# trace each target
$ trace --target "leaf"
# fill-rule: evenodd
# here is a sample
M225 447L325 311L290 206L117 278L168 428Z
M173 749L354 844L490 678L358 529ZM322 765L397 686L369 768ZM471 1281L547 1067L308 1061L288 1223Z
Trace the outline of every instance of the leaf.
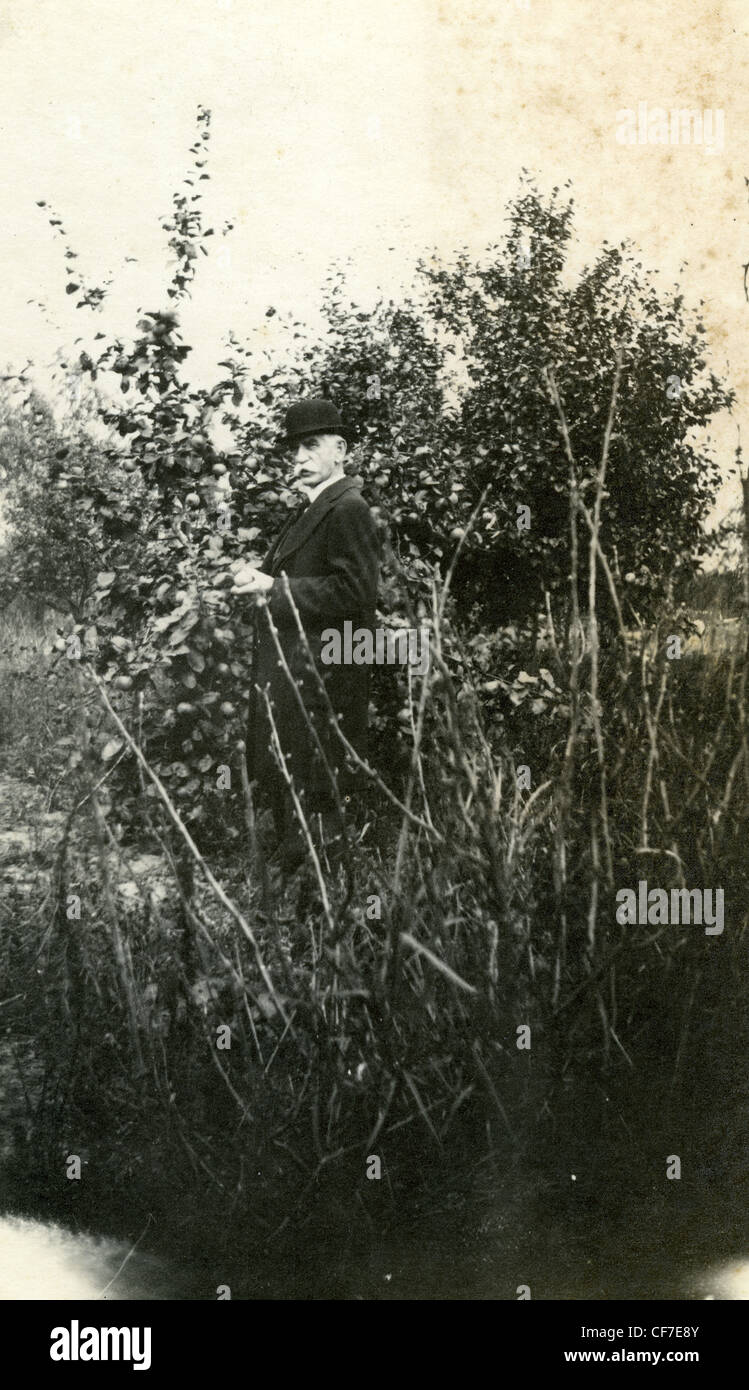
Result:
M188 663L194 672L201 673L205 668L205 659L202 653L198 651L191 650L187 656Z
M185 616L179 624L170 634L169 641L170 648L174 644L182 644L185 638L200 620L200 615L197 611Z
M123 741L119 739L110 739L104 746L101 751L101 757L103 761L109 761L120 752L124 745Z
M169 677L163 668L157 666L150 670L149 677L153 686L160 698L165 699L170 696L172 689L172 683Z
M174 610L156 619L153 624L154 630L158 633L163 633L170 627L182 620L185 632L189 631L199 620L199 612L192 610L192 600L186 598Z
M116 571L102 571L97 573L96 580L97 587L102 588L108 587L112 584L116 577Z

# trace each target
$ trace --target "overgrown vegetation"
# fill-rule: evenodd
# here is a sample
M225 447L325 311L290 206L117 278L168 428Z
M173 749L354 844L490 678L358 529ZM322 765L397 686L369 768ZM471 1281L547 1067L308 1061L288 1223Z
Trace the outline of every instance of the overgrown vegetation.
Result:
M53 556L84 586L64 636L18 669L25 729L3 704L4 770L22 778L30 742L62 827L34 894L6 881L0 968L7 983L6 1035L23 1088L15 1162L6 1169L17 1201L102 1213L127 1230L155 1218L165 1238L196 1249L229 1228L237 1243L231 1279L251 1294L277 1277L287 1291L300 1240L357 1248L352 1222L377 1230L479 1171L485 1188L565 1207L574 1160L578 1203L615 1205L624 1180L600 1184L600 1166L618 1163L632 1191L649 1192L671 1151L701 1163L711 1146L707 1056L733 1090L746 911L746 587L695 577L706 546L700 527L718 472L692 432L731 398L706 367L701 332L680 301L657 298L627 253L608 249L573 288L564 279L572 210L527 191L511 210L509 239L485 267L425 268L422 299L361 314L334 280L326 305L332 333L322 347L300 336L297 361L258 363L235 341L214 391L195 391L179 373L188 351L172 309L143 315L134 341L100 339L76 366L97 381L95 409L107 443L78 442L74 467L47 412L35 466L69 498L59 532L35 473L17 470L7 568L31 596L45 594ZM360 431L354 463L381 514L389 545L381 619L429 625L432 663L424 678L382 673L356 840L337 879L309 864L291 888L280 885L261 810L242 776L243 697L249 680L247 616L226 595L232 565L269 541L290 504L275 436L289 393L327 388ZM615 891L645 878L652 886L724 889L726 932L710 938L697 926L618 926ZM182 192L168 227L177 263L167 293L177 306L208 237L197 193ZM692 622L695 608L722 605L724 583L739 622L721 647L708 650ZM233 428L236 450L221 455L210 439L214 410ZM208 114L201 113L194 162L205 178ZM64 1182L65 1154L84 1155L84 1182ZM101 302L76 273L71 283L84 310ZM299 1276L300 1288L335 1288L335 1274ZM65 562L78 528L86 535L85 561ZM25 572L22 527L38 528ZM370 1157L381 1160L383 1180L366 1178ZM114 375L122 400L102 387Z

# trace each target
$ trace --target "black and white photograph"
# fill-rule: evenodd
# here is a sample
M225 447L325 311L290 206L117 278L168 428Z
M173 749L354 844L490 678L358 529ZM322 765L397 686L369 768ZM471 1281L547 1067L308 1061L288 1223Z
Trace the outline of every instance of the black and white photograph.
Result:
M638 0L605 8L588 0L275 0L5 1L0 10L3 313L0 317L0 1297L9 1326L17 1303L59 1303L45 1362L120 1361L151 1370L150 1304L192 1302L536 1302L574 1305L556 1361L697 1362L706 1304L749 1299L749 462L745 458L749 393L749 11L737 0Z

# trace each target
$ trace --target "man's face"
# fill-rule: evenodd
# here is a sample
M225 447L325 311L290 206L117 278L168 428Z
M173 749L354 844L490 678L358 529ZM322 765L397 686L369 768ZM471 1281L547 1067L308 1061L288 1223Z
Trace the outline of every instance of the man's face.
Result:
M311 489L329 480L342 464L346 453L346 444L342 437L329 434L311 436L300 441L291 451L292 466L291 485L296 488Z

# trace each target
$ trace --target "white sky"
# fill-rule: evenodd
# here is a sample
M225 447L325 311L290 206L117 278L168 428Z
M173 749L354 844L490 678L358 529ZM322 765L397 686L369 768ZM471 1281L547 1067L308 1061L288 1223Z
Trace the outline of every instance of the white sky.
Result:
M350 0L131 0L117 8L106 0L4 0L0 9L0 120L2 148L0 364L50 361L60 343L94 330L65 297L62 252L35 200L44 198L58 211L88 282L116 275L101 327L129 333L138 308L163 304L165 239L158 223L187 167L198 102L213 110L207 210L217 231L227 218L237 224L229 239L214 239L219 259L202 260L194 301L182 319L201 379L209 380L226 331L275 330L262 316L268 304L303 318L313 315L325 271L334 259L351 258L352 283L364 302L408 282L413 261L428 248L479 250L502 236L504 209L525 166L546 189L573 178L581 261L602 242L630 236L667 286L679 278L689 300L706 299L705 317L719 373L727 366L740 398L734 421L723 420L715 433L728 462L737 421L746 420L748 307L743 298L742 265L749 257L747 202L749 88L745 80L749 8L739 0L697 0L687 5L655 0L615 0L610 8L590 0ZM622 146L616 142L617 111L640 103L723 111L726 147L711 155L698 146ZM27 299L47 301L51 325Z

